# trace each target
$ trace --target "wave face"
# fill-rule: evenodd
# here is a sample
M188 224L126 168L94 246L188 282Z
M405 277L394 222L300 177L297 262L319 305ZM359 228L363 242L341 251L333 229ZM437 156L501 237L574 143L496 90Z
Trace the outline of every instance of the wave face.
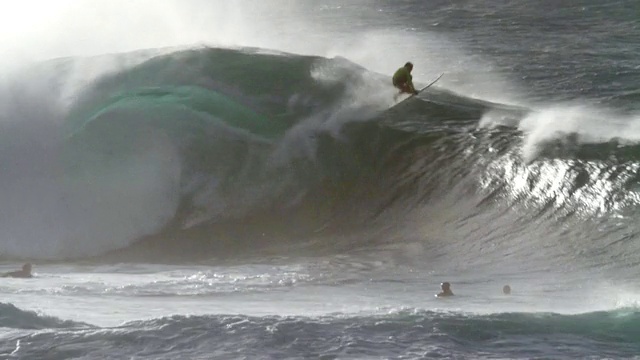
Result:
M63 258L89 256L127 246L144 235L154 234L176 222L178 228L189 228L195 224L241 218L253 212L294 202L322 178L308 172L314 151L314 135L329 117L341 122L335 115L340 109L339 102L350 96L351 86L363 81L363 70L345 61L243 50L196 49L155 56L149 55L134 66L122 66L117 71L72 85L70 80L92 66L90 59L79 63L73 59L54 61L16 76L5 84L4 91L19 100L9 105L3 115L4 137L1 162L8 170L0 193L3 205L2 227L6 230L8 241L0 251L7 257Z
M638 338L638 312L622 310L575 315L506 313L494 315L471 315L408 311L381 316L343 317L257 317L220 315L200 316L174 316L151 320L130 322L114 328L75 328L64 332L42 331L25 336L5 335L0 349L0 353L23 359L46 357L50 359L64 359L70 356L92 358L116 359L134 354L139 359L186 358L202 356L223 357L243 356L281 358L301 358L305 357L338 358L385 357L396 358L447 357L469 357L490 358L502 356L506 353L515 358L524 358L540 356L565 357L605 357L624 358L635 355L639 349Z
M389 110L393 92L386 78L340 58L330 59L246 49L197 48L152 54L118 55L110 62L125 64L78 84L70 81L77 72L89 72L91 60L63 59L43 64L5 81L3 91L17 99L4 109L2 155L1 223L8 240L0 251L7 258L75 258L100 255L120 248L116 256L179 256L189 259L233 250L241 253L281 243L331 251L388 244L416 244L426 250L419 256L436 257L432 249L456 254L457 265L484 266L501 259L507 267L529 263L533 268L574 266L616 269L616 276L629 276L638 265L633 216L636 212L639 159L634 115L573 107L530 109L481 101L436 88ZM135 64L116 57L135 57ZM599 125L604 118L613 120L606 126Z

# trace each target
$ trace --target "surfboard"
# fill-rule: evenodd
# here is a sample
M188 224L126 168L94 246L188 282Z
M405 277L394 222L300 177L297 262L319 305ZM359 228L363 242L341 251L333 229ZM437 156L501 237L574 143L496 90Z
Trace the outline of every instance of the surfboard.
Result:
M418 94L412 95L411 95L408 97L391 106L390 108L392 108L400 104L413 97L417 95L423 91L435 84L444 74L445 73L442 73L434 79L425 86L417 91L419 93Z

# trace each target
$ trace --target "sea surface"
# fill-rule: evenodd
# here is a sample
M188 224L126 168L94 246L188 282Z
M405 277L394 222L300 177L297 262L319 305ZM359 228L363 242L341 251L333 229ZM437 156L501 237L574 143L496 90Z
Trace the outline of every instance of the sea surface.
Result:
M78 4L84 15L41 24L52 33L66 25L72 30L16 47L23 50L60 48L35 60L17 62L0 70L0 271L13 271L26 262L33 263L33 279L0 278L0 359L640 359L640 2L633 0L463 0L193 1L176 2L95 2L96 8L112 10L98 15ZM436 85L396 106L390 75L407 61L415 63L413 75L417 88L444 73ZM450 282L455 297L435 298L443 281ZM72 27L80 19L92 27ZM508 283L512 295L501 293Z

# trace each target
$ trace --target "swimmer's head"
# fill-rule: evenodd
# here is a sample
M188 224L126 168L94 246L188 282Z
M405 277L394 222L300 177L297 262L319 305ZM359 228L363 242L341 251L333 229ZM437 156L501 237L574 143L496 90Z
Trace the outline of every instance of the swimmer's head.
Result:
M507 295L511 294L511 287L509 285L505 285L503 288L503 293Z

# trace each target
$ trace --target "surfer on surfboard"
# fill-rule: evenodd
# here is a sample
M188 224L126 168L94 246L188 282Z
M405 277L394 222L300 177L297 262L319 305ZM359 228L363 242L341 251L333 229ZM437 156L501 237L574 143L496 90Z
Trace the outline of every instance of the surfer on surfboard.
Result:
M413 68L413 64L411 62L407 62L404 66L398 69L394 74L392 80L393 85L400 90L400 94L405 93L414 95L418 94L412 82L412 77L411 72Z

